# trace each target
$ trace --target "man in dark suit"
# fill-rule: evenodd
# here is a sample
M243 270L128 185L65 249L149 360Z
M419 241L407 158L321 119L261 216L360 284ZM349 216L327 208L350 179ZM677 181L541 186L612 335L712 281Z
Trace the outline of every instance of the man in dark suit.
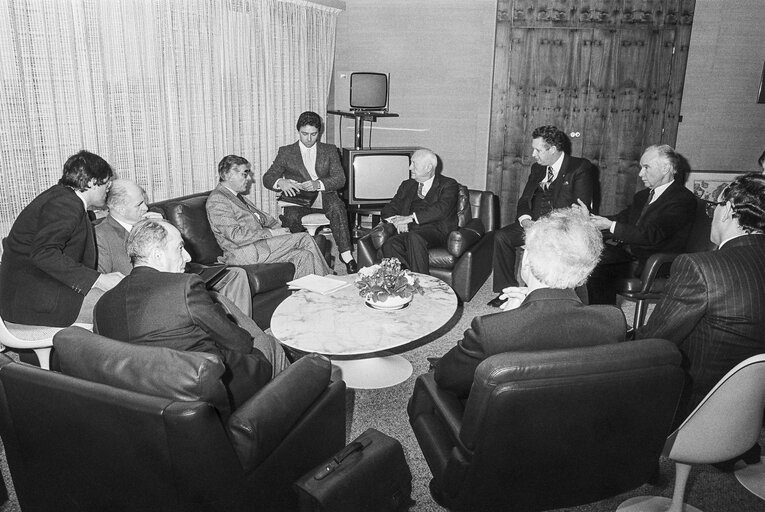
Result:
M658 252L679 253L684 251L696 212L696 199L692 192L686 189L681 181L676 180L680 157L669 145L648 146L640 160L640 176L647 188L636 193L629 207L614 215L602 216L592 215L591 219L609 238L601 260L587 283L590 304L614 304L616 300L616 283L621 278L639 276L643 266L650 255Z
M101 275L96 269L96 245L87 209L94 206L103 206L114 173L108 163L98 155L85 151L80 151L68 159L64 165L62 177L57 184L37 196L18 216L5 240L0 271L0 314L5 321L27 325L68 326L75 322L90 323L92 319L92 308L100 294L116 285L124 277L119 271Z
M229 392L233 409L241 404L288 365L283 351L275 340L261 331L252 321L237 311L230 312L238 319L247 330L229 319L223 307L215 303L198 274L184 274L185 266L190 260L179 231L165 220L146 219L136 224L131 231L127 243L127 252L134 266L132 272L119 284L101 297L94 310L94 332L121 341L139 344L153 344L177 350L206 352L220 356L227 368L222 380Z
M407 269L420 273L429 274L429 261L428 248L445 246L449 233L458 226L457 211L457 202L459 191L459 184L453 179L436 173L437 157L431 150L421 149L413 153L410 164L411 178L401 183L395 195L388 204L381 209L381 219L395 227L397 233L386 240L382 247L383 257L397 257Z
M749 174L738 178L722 192L718 200L708 211L713 213L710 240L720 248L711 252L681 254L673 263L665 294L651 315L647 324L637 331L636 338L665 338L677 344L681 352L688 379L676 418L676 423L681 422L725 374L737 364L754 355L765 352L765 175Z
M541 126L532 132L532 155L536 162L532 165L529 177L517 206L516 222L495 231L493 265L493 290L500 293L505 287L518 287L518 282L515 275L516 257L516 248L524 245L524 233L538 218L554 209L569 207L579 199L590 206L592 202L595 176L594 168L588 160L570 156L564 150L570 145L565 133L554 126ZM503 303L499 296L488 303L497 308Z
M507 288L503 298L502 312L474 318L462 340L436 363L435 380L442 387L453 392L461 399L469 395L475 371L479 364L491 355L513 351L530 351L588 346L624 341L626 332L626 321L621 310L613 306L585 306L573 289L583 284L598 261L603 246L602 235L577 208L557 209L538 220L526 230L526 246L521 265L521 276L528 286L523 288Z
M336 241L340 258L346 265L348 273L355 273L359 268L351 253L351 245L347 211L344 203L337 193L344 185L346 179L337 148L333 145L318 142L322 128L322 121L320 115L307 110L300 115L296 124L299 140L293 144L281 147L272 165L263 176L263 183L266 188L279 191L288 196L294 196L303 191L319 191L316 199L310 207L292 206L284 208L282 225L294 232L304 231L301 221L302 217L311 213L322 212L327 216L333 236Z

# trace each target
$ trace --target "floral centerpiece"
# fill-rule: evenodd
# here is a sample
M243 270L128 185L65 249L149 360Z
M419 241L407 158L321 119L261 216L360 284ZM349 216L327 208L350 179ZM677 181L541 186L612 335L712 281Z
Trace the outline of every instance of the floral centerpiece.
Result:
M424 294L418 278L410 272L401 268L401 262L396 258L384 258L381 263L372 266L359 269L355 284L359 289L359 295L365 298L368 304L374 307L388 307L395 308L402 307L410 302L414 294Z

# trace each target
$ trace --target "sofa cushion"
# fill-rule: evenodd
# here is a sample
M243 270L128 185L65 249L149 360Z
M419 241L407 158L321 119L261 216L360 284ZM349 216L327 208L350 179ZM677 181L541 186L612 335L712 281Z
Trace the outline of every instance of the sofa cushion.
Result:
M221 381L225 367L219 356L201 352L186 352L163 347L132 344L111 339L78 327L70 327L60 331L54 336L53 344L58 356L62 373L89 381L96 382L131 391L181 401L199 401L212 403L225 418L230 411L227 393Z
M207 200L207 195L199 195L191 197L165 201L163 207L167 220L177 227L183 237L186 249L194 262L205 264L215 263L223 253L215 238L208 221L205 205Z

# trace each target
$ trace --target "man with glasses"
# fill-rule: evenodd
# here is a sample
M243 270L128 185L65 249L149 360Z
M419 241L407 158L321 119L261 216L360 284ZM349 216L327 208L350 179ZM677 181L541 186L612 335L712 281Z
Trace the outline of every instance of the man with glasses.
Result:
M312 273L321 276L328 274L330 270L315 240L306 232L293 233L287 228L282 228L277 220L257 208L245 195L252 183L250 163L241 156L229 155L221 160L218 166L219 184L210 194L206 203L207 216L214 235L223 252L223 260L230 265L239 265L276 262L292 262L295 267L295 279Z
M650 255L656 253L679 253L684 251L696 213L696 199L692 192L686 189L681 180L676 180L681 157L668 145L648 146L640 158L640 176L646 188L636 193L630 206L615 215L603 216L592 215L591 219L599 229L603 230L608 238L601 260L586 283L590 304L616 304L616 284L619 279L640 275L643 266ZM586 204L579 201L580 208L587 208Z
M62 176L58 183L39 195L21 211L4 242L2 260L0 267L0 314L4 321L21 324L63 327L76 322L92 323L92 309L101 294L117 285L124 276L118 272L102 274L96 270L96 245L92 226L87 210L92 207L103 207L114 174L110 166L102 157L86 151L80 151L65 161Z
M636 338L663 338L675 342L682 353L687 376L687 382L675 422L681 422L725 374L737 364L754 355L765 352L765 176L752 173L737 178L708 209L712 216L710 240L719 247L717 251L681 254L674 260L664 296L651 315L646 325L638 330Z

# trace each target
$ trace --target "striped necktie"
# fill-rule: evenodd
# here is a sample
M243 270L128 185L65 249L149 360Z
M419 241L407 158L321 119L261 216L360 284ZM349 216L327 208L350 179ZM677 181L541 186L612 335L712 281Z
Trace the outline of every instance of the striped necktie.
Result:
M636 224L640 224L640 223L645 215L648 208L652 201L654 197L655 192L652 188L649 194L648 199L645 204L638 219Z
M552 166L547 166L547 177L544 188L546 190L548 190L553 181L554 177L554 172Z
M418 189L417 194L420 199L424 199L424 197L425 197L423 193L424 183L420 182L418 186Z
M237 193L237 197L245 206L249 211L253 213L261 224L265 226L267 218L264 213L260 212L257 208L251 207L245 199L245 198L241 193Z

